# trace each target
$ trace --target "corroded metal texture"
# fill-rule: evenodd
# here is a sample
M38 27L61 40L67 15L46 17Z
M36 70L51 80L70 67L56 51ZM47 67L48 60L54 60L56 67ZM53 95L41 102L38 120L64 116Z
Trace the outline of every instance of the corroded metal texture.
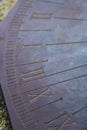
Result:
M87 130L87 0L18 0L15 6L9 14L5 21L2 24L0 28L0 80L6 101L8 109L14 130Z

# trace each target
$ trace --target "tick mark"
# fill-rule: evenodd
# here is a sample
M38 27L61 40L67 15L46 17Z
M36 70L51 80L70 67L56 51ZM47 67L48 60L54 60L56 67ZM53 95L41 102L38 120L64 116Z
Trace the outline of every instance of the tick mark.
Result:
M72 113L74 115L75 115L87 108L87 106L84 106L84 107Z
M41 106L34 109L30 110L30 112L36 111L45 107L55 103L63 100L63 98L62 97L58 99L48 103Z
M72 20L79 21L87 21L87 19L85 19L79 18L81 19L77 18L71 18L59 17L55 16L57 17L54 17L54 19L65 20L70 20L74 21Z

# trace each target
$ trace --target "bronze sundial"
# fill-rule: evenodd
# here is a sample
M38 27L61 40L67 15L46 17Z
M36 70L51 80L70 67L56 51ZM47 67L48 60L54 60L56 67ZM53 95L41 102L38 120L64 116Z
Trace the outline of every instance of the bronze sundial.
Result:
M0 26L0 80L3 91L14 130L87 130L87 1L85 0L23 0L19 0L16 4L5 19Z

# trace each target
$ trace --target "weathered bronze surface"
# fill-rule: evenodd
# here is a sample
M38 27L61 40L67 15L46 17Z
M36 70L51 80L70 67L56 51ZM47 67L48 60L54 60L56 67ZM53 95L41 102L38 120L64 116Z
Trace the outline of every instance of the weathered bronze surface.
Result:
M18 0L15 6L11 11L8 16L0 26L0 80L6 101L8 109L14 130L87 130L87 0Z

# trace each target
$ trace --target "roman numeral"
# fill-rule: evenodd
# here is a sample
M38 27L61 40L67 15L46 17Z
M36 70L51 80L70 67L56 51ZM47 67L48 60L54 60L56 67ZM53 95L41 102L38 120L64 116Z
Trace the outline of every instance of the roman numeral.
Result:
M56 130L60 130L62 128L68 127L74 125L76 125L76 122L68 115L69 114L65 112L65 113L62 114L54 118L47 122L44 123L48 126L49 129L53 129L54 130L55 127ZM59 123L60 121L61 123ZM62 121L63 122L61 122L61 121Z
M51 96L52 96L52 94L50 88L49 87L47 88L42 88L30 91L28 94L29 98L31 103L33 103L42 97Z
M44 73L43 68L39 68L39 69L34 70L23 73L21 73L22 75L23 81L29 81L33 80L38 79L44 76Z

